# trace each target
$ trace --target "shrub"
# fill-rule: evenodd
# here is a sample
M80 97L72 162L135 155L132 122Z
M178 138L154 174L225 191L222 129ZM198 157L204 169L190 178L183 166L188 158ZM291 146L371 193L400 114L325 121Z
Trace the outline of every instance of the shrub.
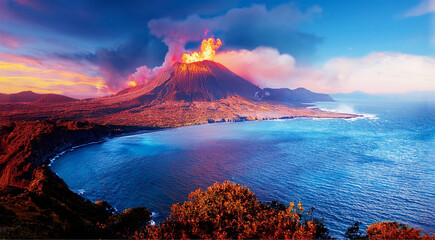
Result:
M284 239L322 239L329 238L328 231L323 225L322 221L316 220L306 220L308 213L304 211L301 203L297 204L291 203L286 208L276 203L269 205L264 204L257 200L257 197L247 188L227 181L221 184L216 183L204 192L199 189L193 192L189 195L189 199L182 204L174 204L171 209L171 214L169 218L158 227L148 227L142 231L136 233L136 238L162 238L166 239L175 238L184 238L205 239L214 238L225 239L229 238L234 239L248 238L253 239L265 238Z
M389 239L423 239L427 240L431 239L435 239L435 236L430 237L428 233L427 235L421 236L421 229L416 229L410 228L404 224L400 224L396 222L383 222L379 223L374 223L367 228L367 234L368 238L372 240Z

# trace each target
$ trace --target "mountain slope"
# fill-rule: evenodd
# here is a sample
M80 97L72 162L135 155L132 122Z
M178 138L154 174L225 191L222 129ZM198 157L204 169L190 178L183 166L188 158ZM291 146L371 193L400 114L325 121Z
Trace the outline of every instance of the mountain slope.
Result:
M254 98L256 92L260 91L261 89L235 74L221 64L211 61L204 61L187 64L178 63L173 66L173 71L169 79L165 81L159 86L154 89L150 92L163 99L193 101L212 101L222 99L231 96L239 96L247 98Z
M57 94L41 94L35 93L31 91L24 91L22 92L10 94L0 94L0 103L38 103L42 104L45 103L64 103L68 102L77 101L77 99L72 98Z
M316 93L311 91L304 88L298 88L293 90L286 88L275 89L269 88L264 88L260 94L262 94L262 98L266 100L278 102L299 103L306 103L320 101L334 101L328 94Z
M41 94L38 94L31 91L22 91L22 92L10 94L0 94L0 103L7 103L26 102L33 102L37 100L41 97Z
M45 94L37 100L32 103L34 103L38 104L51 103L64 103L78 101L77 99L71 98L66 96L54 94Z
M158 75L152 80L139 89L137 87L121 91L116 94L117 99L131 99L138 98L145 99L149 101L154 100L158 100L165 101L169 100L193 102L197 101L201 102L204 101L208 102L226 98L232 96L237 96L250 99L254 99L257 92L261 91L261 89L248 81L240 77L221 64L211 61L207 61L196 62L187 64L185 63L176 63L168 69Z

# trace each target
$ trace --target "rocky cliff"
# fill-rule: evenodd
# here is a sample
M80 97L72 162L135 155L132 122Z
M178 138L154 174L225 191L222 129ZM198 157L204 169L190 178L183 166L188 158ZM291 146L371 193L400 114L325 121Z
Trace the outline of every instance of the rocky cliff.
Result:
M107 223L113 215L103 205L97 205L85 200L69 190L66 184L47 166L51 157L62 151L77 145L100 140L114 135L138 130L144 128L109 126L99 125L84 121L36 121L32 122L10 122L0 124L0 238L96 238L106 236L105 230L98 225Z

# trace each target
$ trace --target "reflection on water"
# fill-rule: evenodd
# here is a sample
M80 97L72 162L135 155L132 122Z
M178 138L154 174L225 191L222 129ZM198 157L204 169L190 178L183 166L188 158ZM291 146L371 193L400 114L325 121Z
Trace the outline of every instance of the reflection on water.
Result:
M302 201L306 207L312 206L316 208L315 216L325 218L325 223L334 236L340 237L352 223L358 220L366 224L378 221L401 221L430 233L435 234L435 214L433 206L435 200L434 127L434 103L412 103L396 105L389 103L382 106L371 102L352 103L353 109L360 113L376 114L376 118L369 117L352 121L336 119L315 120L311 119L296 119L284 121L263 121L215 124L174 129L116 138L103 143L87 146L65 154L52 164L53 169L75 191L92 200L105 200L120 210L129 207L144 206L156 213L154 221L161 221L168 216L172 204L186 200L189 193L195 189L208 187L215 182L228 180L248 186L263 201L278 200L287 204L291 201ZM333 109L332 103L320 107Z

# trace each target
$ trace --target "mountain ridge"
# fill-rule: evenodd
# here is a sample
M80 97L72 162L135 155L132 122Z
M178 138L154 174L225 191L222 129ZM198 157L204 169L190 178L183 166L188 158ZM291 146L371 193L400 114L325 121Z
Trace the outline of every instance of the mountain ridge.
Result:
M283 88L276 88L278 89L270 88L264 88L261 93L263 99L271 101L279 102L300 103L309 103L319 101L335 101L330 95L321 93L316 93L309 90L305 88L300 88L295 89Z
M0 103L34 103L38 104L55 103L64 103L69 102L78 101L78 99L73 98L58 94L42 94L36 93L32 91L20 91L22 92L14 93L10 94L0 93Z

